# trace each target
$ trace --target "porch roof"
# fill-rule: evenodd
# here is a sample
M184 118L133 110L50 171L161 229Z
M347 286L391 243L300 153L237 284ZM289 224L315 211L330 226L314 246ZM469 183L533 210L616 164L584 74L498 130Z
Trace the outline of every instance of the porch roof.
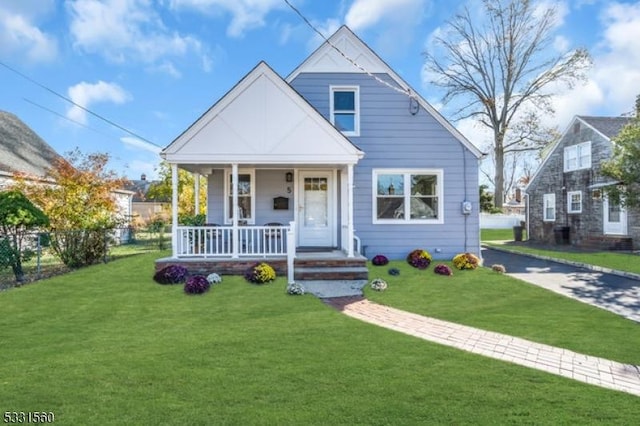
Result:
M365 155L264 62L261 62L224 96L161 152L161 156L168 162L191 168L234 163L246 165L354 164Z

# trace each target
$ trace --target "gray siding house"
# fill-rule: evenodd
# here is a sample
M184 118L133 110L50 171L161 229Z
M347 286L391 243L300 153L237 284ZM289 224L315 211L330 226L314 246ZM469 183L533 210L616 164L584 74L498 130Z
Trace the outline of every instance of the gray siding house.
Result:
M437 259L451 259L455 254L466 251L479 254L479 224L478 165L481 153L348 28L343 26L284 79L262 61L191 126L162 151L161 155L177 171L177 167L208 176L207 222L215 227L214 235L219 242L209 243L207 230L189 229L177 225L177 213L174 208L174 258L186 257L263 256L328 250L340 251L348 258L383 254L392 259L403 259L412 249L425 248ZM285 232L288 236L283 252L269 247L272 235L284 238ZM207 240L196 249L191 242L195 240Z
M557 244L570 244L586 247L610 249L630 249L639 243L640 231L637 212L629 211L609 200L603 193L603 188L609 185L619 184L600 174L601 164L612 155L612 140L631 119L624 117L601 117L575 116L561 137L551 149L526 189L528 197L528 216L529 238L535 241Z

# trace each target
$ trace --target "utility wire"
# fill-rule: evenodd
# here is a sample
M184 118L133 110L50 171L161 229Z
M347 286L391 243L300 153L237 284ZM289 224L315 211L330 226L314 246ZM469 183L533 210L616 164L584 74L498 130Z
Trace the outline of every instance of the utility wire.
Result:
M81 109L101 120L135 137L153 145L162 148L161 146L145 138L110 120L90 110L48 87L42 84L23 73L0 61L0 65L15 73L34 84Z
M113 136L107 134L96 129L90 127L78 121L65 116L49 108L30 100L24 97L23 100L35 106L55 115L70 122L101 135L109 138L113 138Z
M410 90L406 90L391 84L370 72L351 58L335 45L320 31L293 5L287 0L283 0L300 18L332 48L340 54L340 55L357 68L380 83L400 93L408 96L413 99L416 97L412 94Z

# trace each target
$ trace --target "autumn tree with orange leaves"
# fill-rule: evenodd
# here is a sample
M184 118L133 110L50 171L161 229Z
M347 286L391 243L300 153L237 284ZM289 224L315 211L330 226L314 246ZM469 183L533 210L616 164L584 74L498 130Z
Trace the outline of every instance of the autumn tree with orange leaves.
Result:
M16 186L49 217L52 248L65 264L72 267L82 266L98 262L106 255L107 246L105 242L110 230L122 223L125 217L119 217L117 202L113 191L123 188L126 180L108 168L109 155L104 153L83 154L77 149L67 154L66 158L59 158L47 173L46 182L36 182L23 176L16 176Z

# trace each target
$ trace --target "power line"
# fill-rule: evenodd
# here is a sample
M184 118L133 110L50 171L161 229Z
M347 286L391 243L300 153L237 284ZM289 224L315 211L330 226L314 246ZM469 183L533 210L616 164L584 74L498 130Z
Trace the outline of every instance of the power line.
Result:
M400 93L408 96L413 99L415 97L410 90L406 90L391 84L375 75L359 64L335 45L320 31L293 5L287 0L283 0L298 16L332 48L337 52L345 59L357 68L380 83Z
M35 106L55 115L70 122L101 135L109 138L113 138L113 136L107 134L96 129L90 127L78 121L65 116L49 108L30 100L24 97L23 100Z
M60 98L68 102L99 119L135 137L155 146L162 148L161 146L135 133L105 117L98 114L77 103L61 94L35 80L23 73L0 61L0 65L15 73L25 79Z

